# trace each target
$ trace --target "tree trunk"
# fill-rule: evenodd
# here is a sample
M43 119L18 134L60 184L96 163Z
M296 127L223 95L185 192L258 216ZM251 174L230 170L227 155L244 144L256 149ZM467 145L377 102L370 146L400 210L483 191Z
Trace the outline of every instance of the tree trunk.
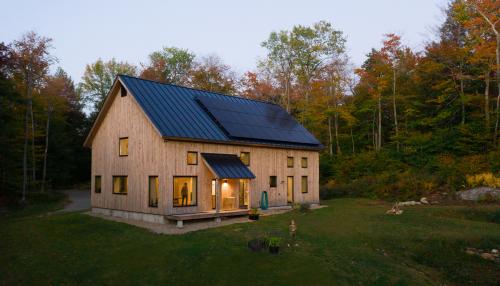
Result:
M334 117L334 126L335 130L336 146L336 152L338 155L341 154L340 144L339 143L338 126L338 114L339 113L335 112Z
M378 100L378 127L377 146L377 151L380 151L381 149L382 142L381 137L382 139L382 121L381 102L381 95L379 95Z
M376 111L375 109L373 113L372 126L372 134L374 150L378 151L377 150L377 144L378 140L377 139L377 135L375 131L376 119Z
M489 76L490 71L488 70L485 74L485 82L484 99L485 119L485 126L487 134L489 134L490 130L490 114L489 110L490 108L489 99L490 79L490 74Z
M29 116L29 102L30 100L28 96L27 100L25 116L25 129L24 140L23 161L23 183L22 196L21 201L25 203L26 197L27 187L28 181L27 160L28 147L29 129L29 122L28 124Z
M497 89L498 95L497 93L496 110L496 119L494 135L494 146L498 145L497 144L498 127L499 123L500 109L500 33L495 29L494 29L496 37L496 71L497 85Z
M328 116L328 126L329 144L329 153L331 157L333 154L333 142L332 127L331 116Z
M464 83L462 73L460 76L460 89L461 107L462 111L461 116L461 124L464 125L466 120L465 109L465 102L464 87Z
M397 114L396 95L396 70L394 67L393 74L393 113L394 119L395 133L396 139L397 149L398 153L400 149L399 137L399 133L398 124Z
M352 127L350 127L351 140L352 144L352 154L356 153L355 152L355 145L354 140Z
M49 106L49 110L47 114L46 134L45 146L44 155L43 172L41 188L41 189L42 194L45 190L46 186L46 177L47 161L48 151L49 141L50 121L51 111Z
M36 167L35 148L35 132L34 121L33 106L33 102L31 98L30 103L30 110L31 122L32 150L32 185L33 183L32 187L34 188L36 183Z

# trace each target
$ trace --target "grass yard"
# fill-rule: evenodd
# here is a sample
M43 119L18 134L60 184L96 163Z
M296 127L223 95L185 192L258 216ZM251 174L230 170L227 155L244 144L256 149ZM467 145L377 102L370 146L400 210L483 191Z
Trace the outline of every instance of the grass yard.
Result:
M500 285L500 264L464 253L466 247L487 249L500 248L500 225L498 220L500 209L499 205L408 207L402 216L389 216L384 213L390 206L386 203L361 199L338 199L324 202L329 207L306 213L295 211L286 214L263 218L258 222L233 225L176 236L157 235L136 227L92 217L78 213L41 216L32 213L22 216L5 216L0 219L0 284L9 285L112 284L132 285L145 284L181 285L442 285ZM280 255L274 256L264 251L256 253L249 251L246 246L248 240L271 233L287 236L288 224L293 218L298 226L297 247L285 247Z

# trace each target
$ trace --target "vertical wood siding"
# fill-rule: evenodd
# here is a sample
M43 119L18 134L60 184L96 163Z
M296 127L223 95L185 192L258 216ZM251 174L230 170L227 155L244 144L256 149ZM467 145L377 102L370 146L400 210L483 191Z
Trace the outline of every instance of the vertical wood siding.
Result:
M268 191L269 206L282 206L287 204L287 176L294 176L294 202L319 203L319 153L315 151L284 149L250 146L244 146L178 141L164 141L131 95L120 97L118 88L111 96L112 103L92 142L92 188L91 203L93 207L123 210L146 213L161 214L188 213L211 210L211 181L214 177L201 158L201 153L214 153L235 154L239 156L240 152L250 152L250 168L257 178L249 181L251 207L258 207L262 191ZM173 207L173 176L198 176L197 206L189 207ZM157 208L148 207L148 176L159 176L159 199ZM128 195L112 194L112 175L128 175ZM129 155L124 157L118 156L119 137L129 137ZM198 151L198 165L187 165L187 151ZM94 193L94 177L102 176L102 190L100 194ZM309 192L305 194L301 193L301 176L308 176ZM228 180L230 191L238 198L238 180ZM278 184L276 188L269 188L269 176L277 176ZM308 168L301 168L300 161L302 157L308 157ZM294 168L287 168L287 157L294 157Z

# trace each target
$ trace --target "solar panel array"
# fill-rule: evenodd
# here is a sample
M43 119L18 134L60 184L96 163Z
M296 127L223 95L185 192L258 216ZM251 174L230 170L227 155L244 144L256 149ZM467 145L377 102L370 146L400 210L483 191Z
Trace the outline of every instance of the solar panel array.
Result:
M223 98L213 98L198 96L197 100L219 124L227 133L231 137L235 138L265 140L269 141L286 142L317 145L321 144L312 135L287 112L282 108L276 105L268 103L248 100L236 100L229 97Z

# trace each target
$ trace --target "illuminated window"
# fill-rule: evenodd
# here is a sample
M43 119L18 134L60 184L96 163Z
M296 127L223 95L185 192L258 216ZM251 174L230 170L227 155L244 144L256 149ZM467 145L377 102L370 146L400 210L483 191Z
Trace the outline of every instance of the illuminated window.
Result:
M306 157L302 157L301 160L301 167L303 168L307 168L308 166L308 158Z
M198 163L198 154L197 152L189 151L187 154L187 164L190 165L197 165Z
M277 176L270 176L269 183L270 187L273 188L277 187Z
M94 192L97 193L101 193L101 176L95 176L94 187Z
M289 168L293 168L294 166L294 157L287 157L287 167Z
M152 207L158 207L158 195L159 183L158 176L149 176L149 206Z
M307 193L308 191L308 177L306 176L302 176L301 185L301 192L303 193Z
M128 137L124 137L119 139L119 156L128 156Z
M250 164L250 152L241 152L240 155L240 159L243 163L244 165L249 166Z
M173 207L192 206L197 206L197 177L174 177L173 184Z
M128 185L128 177L126 176L113 176L113 194L127 194L128 188L127 183Z

